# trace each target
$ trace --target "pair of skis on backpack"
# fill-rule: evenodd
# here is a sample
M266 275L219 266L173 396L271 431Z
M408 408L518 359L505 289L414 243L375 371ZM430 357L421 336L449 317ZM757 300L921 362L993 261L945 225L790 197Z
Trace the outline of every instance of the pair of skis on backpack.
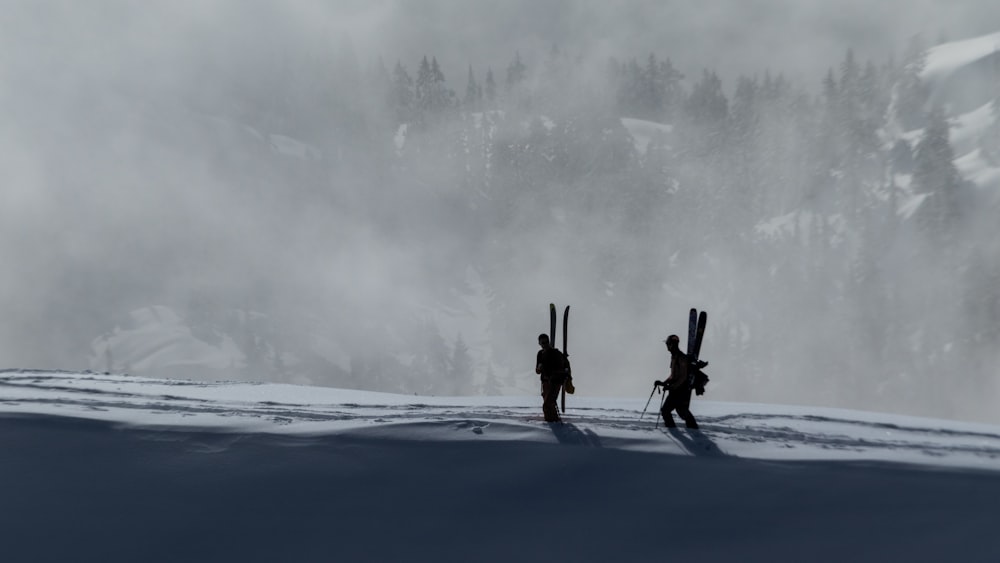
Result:
M704 394L705 386L709 380L708 376L701 370L709 364L699 359L701 346L707 323L707 312L703 311L699 313L696 308L691 308L689 312L688 338L687 345L687 357L690 363L688 381L689 385L699 396Z
M562 352L567 358L569 357L567 345L568 317L570 306L566 306L563 313L562 334ZM561 389L560 406L561 412L565 414L565 396L567 391L572 395L575 391L572 382L572 376L570 372L567 376L566 380ZM555 343L557 317L557 312L555 304L550 303L550 320L549 341L554 347Z

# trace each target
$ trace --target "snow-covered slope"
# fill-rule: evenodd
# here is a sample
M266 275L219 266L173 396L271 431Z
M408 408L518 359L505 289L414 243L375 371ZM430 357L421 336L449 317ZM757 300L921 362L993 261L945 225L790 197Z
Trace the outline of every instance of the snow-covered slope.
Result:
M235 372L237 368L243 367L244 355L229 336L219 336L218 345L212 345L197 338L174 311L165 306L151 306L131 311L129 315L130 323L96 339L92 344L92 370L120 370L155 375L168 376L174 373L181 374L186 370L197 369L223 374Z
M926 63L920 77L930 90L933 101L948 107L958 108L951 120L950 140L956 155L956 163L964 178L980 187L1000 191L1000 168L984 159L980 153L980 140L991 128L995 128L998 109L994 106L998 95L996 88L996 69L1000 63L1000 31L982 36L946 43L930 48L927 52ZM918 131L907 134L911 142L918 140L923 132Z
M238 310L225 311L207 324L185 319L172 308L161 305L151 305L130 311L113 329L92 339L88 366L92 371L127 373L144 377L187 377L204 381L248 378L252 372L248 367L247 349L252 345L261 363L271 366L279 362L285 370L281 380L306 385L320 383L337 386L340 382L329 371L337 368L341 374L350 373L352 356L335 334L316 329L304 328L301 340L304 344L293 349L287 346L279 348L272 340L277 330L274 320L259 312ZM473 380L469 386L475 388L482 384L482 375L492 371L499 381L511 380L510 369L496 361L489 330L490 316L488 289L476 270L468 266L462 287L453 288L439 299L409 304L415 317L422 320L439 333L449 351L461 342L467 349ZM391 357L404 366L411 365L413 358L404 344L397 344ZM320 358L326 363L318 367L302 364L308 355ZM510 393L518 390L501 385L499 391Z
M937 82L945 80L956 71L996 54L1000 48L1000 31L990 34L944 43L928 49L926 63L920 77L927 82Z
M0 373L0 443L5 444L0 483L4 483L4 553L7 561L551 561L654 561L670 555L705 561L887 561L998 561L1000 544L992 533L1000 490L1000 427L842 410L695 401L693 409L703 425L702 431L665 431L655 421L656 400L640 418L646 397L620 400L570 396L564 425L542 423L537 397L432 398L270 384L210 383L95 374L8 370Z
M622 124L633 138L635 147L638 153L644 154L653 142L668 147L671 141L673 128L672 126L655 122L630 118L621 118Z

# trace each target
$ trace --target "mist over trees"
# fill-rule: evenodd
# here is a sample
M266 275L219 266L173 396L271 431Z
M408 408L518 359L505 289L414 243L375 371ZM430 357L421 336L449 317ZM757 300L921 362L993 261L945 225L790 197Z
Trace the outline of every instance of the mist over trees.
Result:
M525 80L525 64L515 52L496 105L483 105L471 66L464 100L417 108L414 123L437 123L408 137L406 150L449 163L462 172L446 200L459 199L449 223L459 225L471 214L478 217L454 259L469 259L494 288L498 309L525 297L509 272L543 267L570 272L561 279L588 303L601 303L607 281L632 304L655 303L666 290L699 295L706 308L728 307L715 323L712 344L722 373L739 375L726 388L727 395L760 399L812 396L824 403L875 408L900 396L923 411L954 415L969 396L939 388L994 389L995 325L1000 285L990 283L983 266L998 263L997 247L977 238L969 227L984 218L983 197L957 173L943 109L929 104L916 77L920 60L861 62L848 47L842 61L822 75L818 95L772 71L737 78L731 95L711 69L686 84L665 55L609 61L607 71L582 88L587 72L554 50ZM634 118L668 124L644 147L637 147L620 118ZM927 128L914 145L885 146L884 130L897 125ZM534 233L526 242L559 240L557 254L523 249L524 233ZM901 193L924 198L911 220L899 209ZM988 303L967 323L965 301ZM650 314L636 308L617 319L628 327L628 315ZM944 372L960 374L952 384L941 382ZM680 278L686 285L668 290Z
M534 389L530 375L514 382L510 373L530 372L534 336L544 328L545 305L552 300L590 311L576 341L590 343L573 368L601 376L590 390L629 395L658 377L659 341L680 327L690 305L711 312L705 354L711 362L712 398L904 410L934 415L986 417L999 392L1000 248L993 235L998 199L964 181L955 166L946 113L919 79L926 47L915 39L897 60L861 61L848 44L841 59L816 67L813 83L797 83L764 61L753 75L724 76L709 67L690 77L679 70L684 52L621 53L595 62L554 45L545 55L525 56L514 44L506 62L470 60L462 72L447 76L437 53L360 52L348 40L274 18L266 26L202 30L183 47L184 64L149 71L149 81L114 85L114 74L86 77L81 95L97 101L71 139L91 138L94 167L74 176L58 157L49 163L72 193L92 182L120 186L82 204L84 212L125 205L122 239L82 226L76 240L99 249L72 259L73 289L59 293L51 281L50 323L6 334L12 342L42 339L59 343L58 364L84 361L91 341L130 308L160 302L174 306L207 339L232 336L247 359L233 376L424 394L457 394ZM470 271L489 299L490 355L478 372L466 337L446 337L424 307L453 304L456 295L471 293ZM132 244L161 259L137 265L116 259L133 253ZM987 155L1000 154L995 127L978 141ZM160 206L156 223L128 211L151 204ZM53 107L54 116L78 116L79 106ZM52 350L21 356L48 363ZM129 178L111 163L128 161ZM895 139L887 131L924 133ZM168 62L182 54L158 53Z

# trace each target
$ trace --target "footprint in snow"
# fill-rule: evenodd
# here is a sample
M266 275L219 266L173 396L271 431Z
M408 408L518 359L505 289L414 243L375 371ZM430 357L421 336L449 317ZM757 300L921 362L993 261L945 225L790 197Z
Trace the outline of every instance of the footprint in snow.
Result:
M456 424L457 429L463 429L470 428L472 432L478 434L482 434L485 428L489 427L489 423L481 423L469 421L463 421Z

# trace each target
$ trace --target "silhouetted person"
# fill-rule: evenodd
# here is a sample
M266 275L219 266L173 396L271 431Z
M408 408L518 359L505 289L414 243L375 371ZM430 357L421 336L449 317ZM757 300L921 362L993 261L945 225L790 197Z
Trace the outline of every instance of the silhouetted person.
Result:
M546 422L556 422L560 421L557 404L557 398L561 388L572 371L568 359L564 353L551 346L548 334L539 334L538 341L541 348L537 354L536 367L536 373L540 375L541 383L541 394L543 398L543 412Z
M679 346L680 338L676 335L670 335L665 342L671 355L670 370L670 376L664 381L656 381L654 385L661 385L669 392L661 409L665 426L669 428L676 427L671 411L675 410L684 421L688 428L697 429L698 425L689 408L692 390L689 379L693 368L687 355L680 351Z

